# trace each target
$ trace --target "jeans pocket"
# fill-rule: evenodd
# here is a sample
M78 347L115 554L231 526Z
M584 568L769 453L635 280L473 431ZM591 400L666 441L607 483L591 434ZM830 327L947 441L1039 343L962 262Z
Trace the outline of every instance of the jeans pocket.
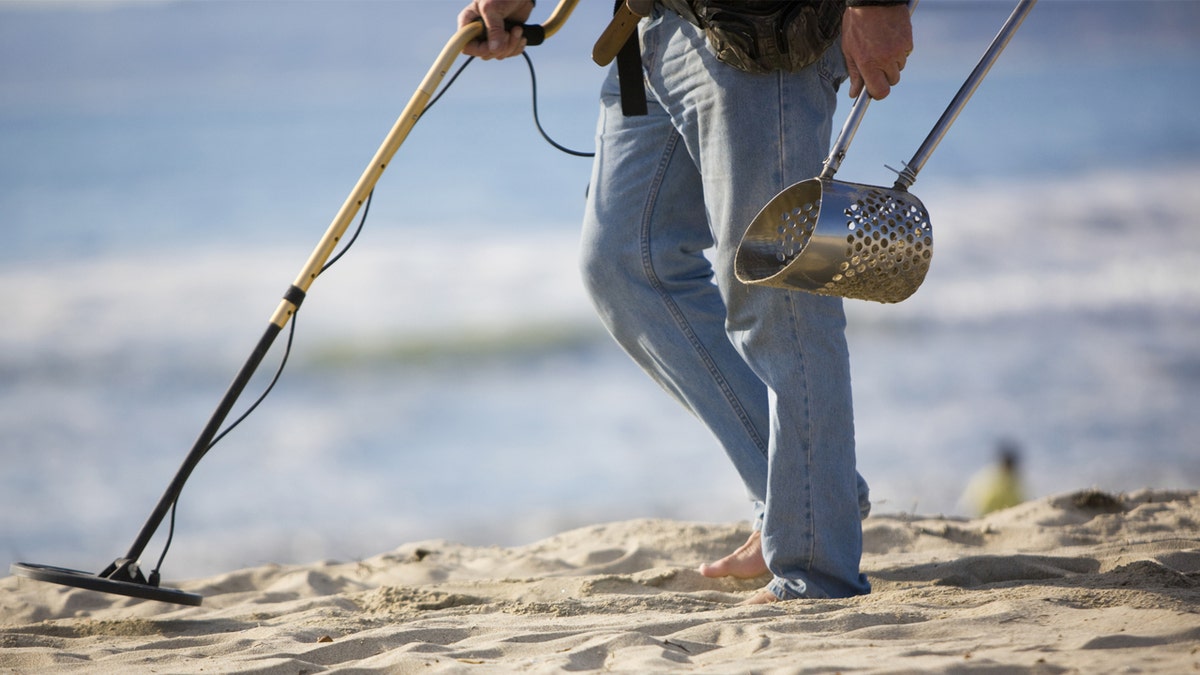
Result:
M841 48L841 41L840 37L827 48L825 52L815 65L821 78L837 91L842 83L848 78L848 73L844 55Z

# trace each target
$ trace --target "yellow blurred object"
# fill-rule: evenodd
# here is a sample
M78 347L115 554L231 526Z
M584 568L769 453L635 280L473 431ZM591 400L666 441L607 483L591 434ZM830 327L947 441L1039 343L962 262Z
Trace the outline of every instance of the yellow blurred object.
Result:
M1000 462L977 473L969 482L960 501L980 516L1017 505L1025 501L1025 495L1018 469L1018 449L1013 443L1002 443L999 449Z

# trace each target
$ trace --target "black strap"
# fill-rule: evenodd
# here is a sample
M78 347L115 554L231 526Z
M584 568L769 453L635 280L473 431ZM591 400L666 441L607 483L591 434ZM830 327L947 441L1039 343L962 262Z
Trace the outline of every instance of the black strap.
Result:
M635 31L628 39L617 54L616 62L623 113L627 116L637 116L644 115L648 113L638 33ZM621 7L625 0L615 0L614 13Z

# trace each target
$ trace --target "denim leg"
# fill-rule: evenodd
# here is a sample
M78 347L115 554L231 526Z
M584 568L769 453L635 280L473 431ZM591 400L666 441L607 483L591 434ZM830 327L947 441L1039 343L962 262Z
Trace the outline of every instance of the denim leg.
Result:
M763 502L762 537L765 559L775 578L769 588L780 598L846 596L870 591L858 569L866 485L856 473L845 322L840 299L742 285L733 278L733 254L743 232L759 208L785 186L816 174L828 147L836 84L844 68L835 48L824 62L796 74L747 75L715 61L700 32L667 12L643 23L642 36L651 114L627 119L621 115L612 78L605 85L593 177L584 229L584 277L602 318L618 341L654 378L709 426L733 461L753 499Z
M729 455L752 500L766 500L768 426L766 387L739 356L724 331L725 305L712 279L713 271L704 251L713 245L703 204L701 179L668 115L652 100L646 116L624 117L614 70L604 85L594 166L582 235L583 276L597 312L618 343L655 381L707 425Z

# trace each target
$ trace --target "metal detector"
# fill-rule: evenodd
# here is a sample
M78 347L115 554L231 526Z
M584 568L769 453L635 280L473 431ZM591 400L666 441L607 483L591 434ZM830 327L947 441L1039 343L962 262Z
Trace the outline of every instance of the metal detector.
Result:
M144 550L179 496L185 483L196 466L214 444L221 426L278 335L293 317L303 301L309 288L321 272L398 149L423 113L449 69L467 44L480 38L483 33L483 23L478 21L459 29L442 50L347 198L294 282L289 286L271 317L268 327L229 387L166 490L125 555L117 559L98 574L52 566L18 562L9 569L14 575L84 589L197 607L202 601L202 595L160 586L157 569L146 577L138 565ZM538 45L559 30L578 4L578 0L561 0L544 24L522 25L527 45Z

